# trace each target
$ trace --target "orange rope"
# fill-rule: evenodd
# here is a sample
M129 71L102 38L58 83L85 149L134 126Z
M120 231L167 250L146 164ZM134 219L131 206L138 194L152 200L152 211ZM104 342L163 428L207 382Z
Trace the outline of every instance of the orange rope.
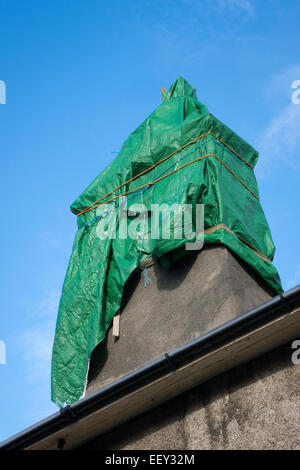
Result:
M121 188L125 185L131 182L144 174L148 172L168 159L172 156L193 143L198 140L208 135L212 135L214 137L226 147L235 155L248 166L253 170L253 167L244 159L229 146L223 141L211 132L207 132L194 139L165 157L161 160L145 170L132 178L123 183L119 186L96 201L78 213L77 216L78 216L93 209L93 206L102 200L109 196L114 192Z
M128 191L120 195L115 196L108 200L98 204L95 206L87 209L84 213L92 210L104 204L114 201L114 200L148 186L153 185L158 182L174 173L187 166L195 162L203 159L209 157L213 157L217 159L239 182L259 201L259 197L236 175L219 157L214 154L207 154L207 155L199 157L183 165L163 176L152 182L147 183L134 189Z

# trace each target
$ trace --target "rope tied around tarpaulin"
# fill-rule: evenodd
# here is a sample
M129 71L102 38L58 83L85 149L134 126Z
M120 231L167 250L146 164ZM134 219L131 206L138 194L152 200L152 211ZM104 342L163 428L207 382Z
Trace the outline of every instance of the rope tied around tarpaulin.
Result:
M141 238L141 242L139 254L139 264L141 264L142 258L143 246L144 242L145 230L147 216L147 212L144 212L143 216L144 218ZM147 266L144 266L143 270L144 276L144 287L147 287L151 282L151 281L148 274L148 270ZM141 199L141 203L144 207L144 200L143 195L147 188L145 188L140 192Z
M208 135L211 135L220 142L231 152L247 165L247 166L253 170L253 167L241 156L235 151L227 144L213 133L209 131L199 136L176 150L145 170L136 175L130 179L126 181L117 187L81 211L77 213L77 216L81 215L92 210L96 207L98 207L100 201L106 198L116 191L121 188L125 185L131 182L150 171L154 168L162 163L181 150L192 144L198 140L203 138ZM98 204L97 206L94 205Z
M175 166L176 167L179 161L186 158L193 153L200 147L206 144L210 141L214 142L215 146L214 150L216 151L216 145L222 145L214 139L208 139L204 142L202 142L185 155L179 155L175 162L174 162L161 173L154 182L149 182L137 188L128 191L119 195L117 195L110 199L91 208L90 210L93 210L102 205L116 200L127 195L127 199L131 199L140 195L143 204L143 193L158 182L191 164L206 158L212 157L218 160L244 187L259 201L259 197L224 163L216 154L209 154L201 156L181 166L166 174L166 171ZM142 268L144 275L144 285L147 286L151 281L148 274L148 269ZM96 220L103 217L103 214L95 217L80 227L82 228ZM141 255L143 247L143 240L142 238L140 249L139 262L141 262ZM144 239L144 234L146 213L144 214L143 237ZM113 208L119 207L119 203L114 203ZM258 254L262 257L260 253Z
M114 197L104 202L100 203L88 211L82 212L80 213L82 214L89 211L93 210L102 205L113 201L123 196L126 196L131 193L155 184L163 179L193 163L209 157L213 157L219 161L251 194L259 201L259 197L231 170L217 155L213 154L207 154L193 160L161 177L152 182L149 182L137 188L133 189L121 194Z

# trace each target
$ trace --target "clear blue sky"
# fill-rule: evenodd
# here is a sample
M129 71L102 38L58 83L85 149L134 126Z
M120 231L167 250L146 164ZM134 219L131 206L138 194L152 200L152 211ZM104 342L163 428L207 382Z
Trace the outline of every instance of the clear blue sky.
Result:
M209 110L260 151L260 160L256 171L263 205L277 249L275 262L286 289L300 283L299 218L300 170L300 105L291 104L291 82L300 78L299 27L300 4L298 0L162 0L112 0L105 2L94 0L0 0L0 79L5 81L7 88L7 103L0 106L2 227L1 232L1 311L0 340L5 341L7 349L7 365L0 365L0 440L10 436L55 411L57 407L50 402L50 359L59 297L76 229L76 220L69 210L69 205L102 169L112 160L126 138L160 102L160 86L168 88L180 74L197 89L198 98L208 106Z

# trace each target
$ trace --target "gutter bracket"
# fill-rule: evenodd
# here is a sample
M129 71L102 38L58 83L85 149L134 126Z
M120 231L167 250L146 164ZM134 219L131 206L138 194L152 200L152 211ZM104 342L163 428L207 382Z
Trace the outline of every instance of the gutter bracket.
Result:
M170 367L171 371L173 371L173 372L177 370L178 366L171 358L167 352L165 355L165 358L167 362Z
M79 419L72 407L69 405L66 406L60 409L60 412L61 418L67 421L73 422L77 422Z
M289 304L289 303L283 294L279 294L281 301L288 309L287 315L288 314L295 310L295 308Z

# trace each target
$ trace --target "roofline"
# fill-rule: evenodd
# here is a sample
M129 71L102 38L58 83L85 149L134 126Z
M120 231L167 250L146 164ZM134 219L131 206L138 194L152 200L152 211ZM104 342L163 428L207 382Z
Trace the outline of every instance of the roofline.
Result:
M300 306L300 285L299 285L242 314L203 335L202 335L128 374L102 388L90 395L79 400L72 404L65 407L41 421L6 440L0 443L0 450L19 450L30 446L51 435L84 418L140 388L168 374L173 370L183 366L197 359L258 327L262 326L284 314L288 314Z

